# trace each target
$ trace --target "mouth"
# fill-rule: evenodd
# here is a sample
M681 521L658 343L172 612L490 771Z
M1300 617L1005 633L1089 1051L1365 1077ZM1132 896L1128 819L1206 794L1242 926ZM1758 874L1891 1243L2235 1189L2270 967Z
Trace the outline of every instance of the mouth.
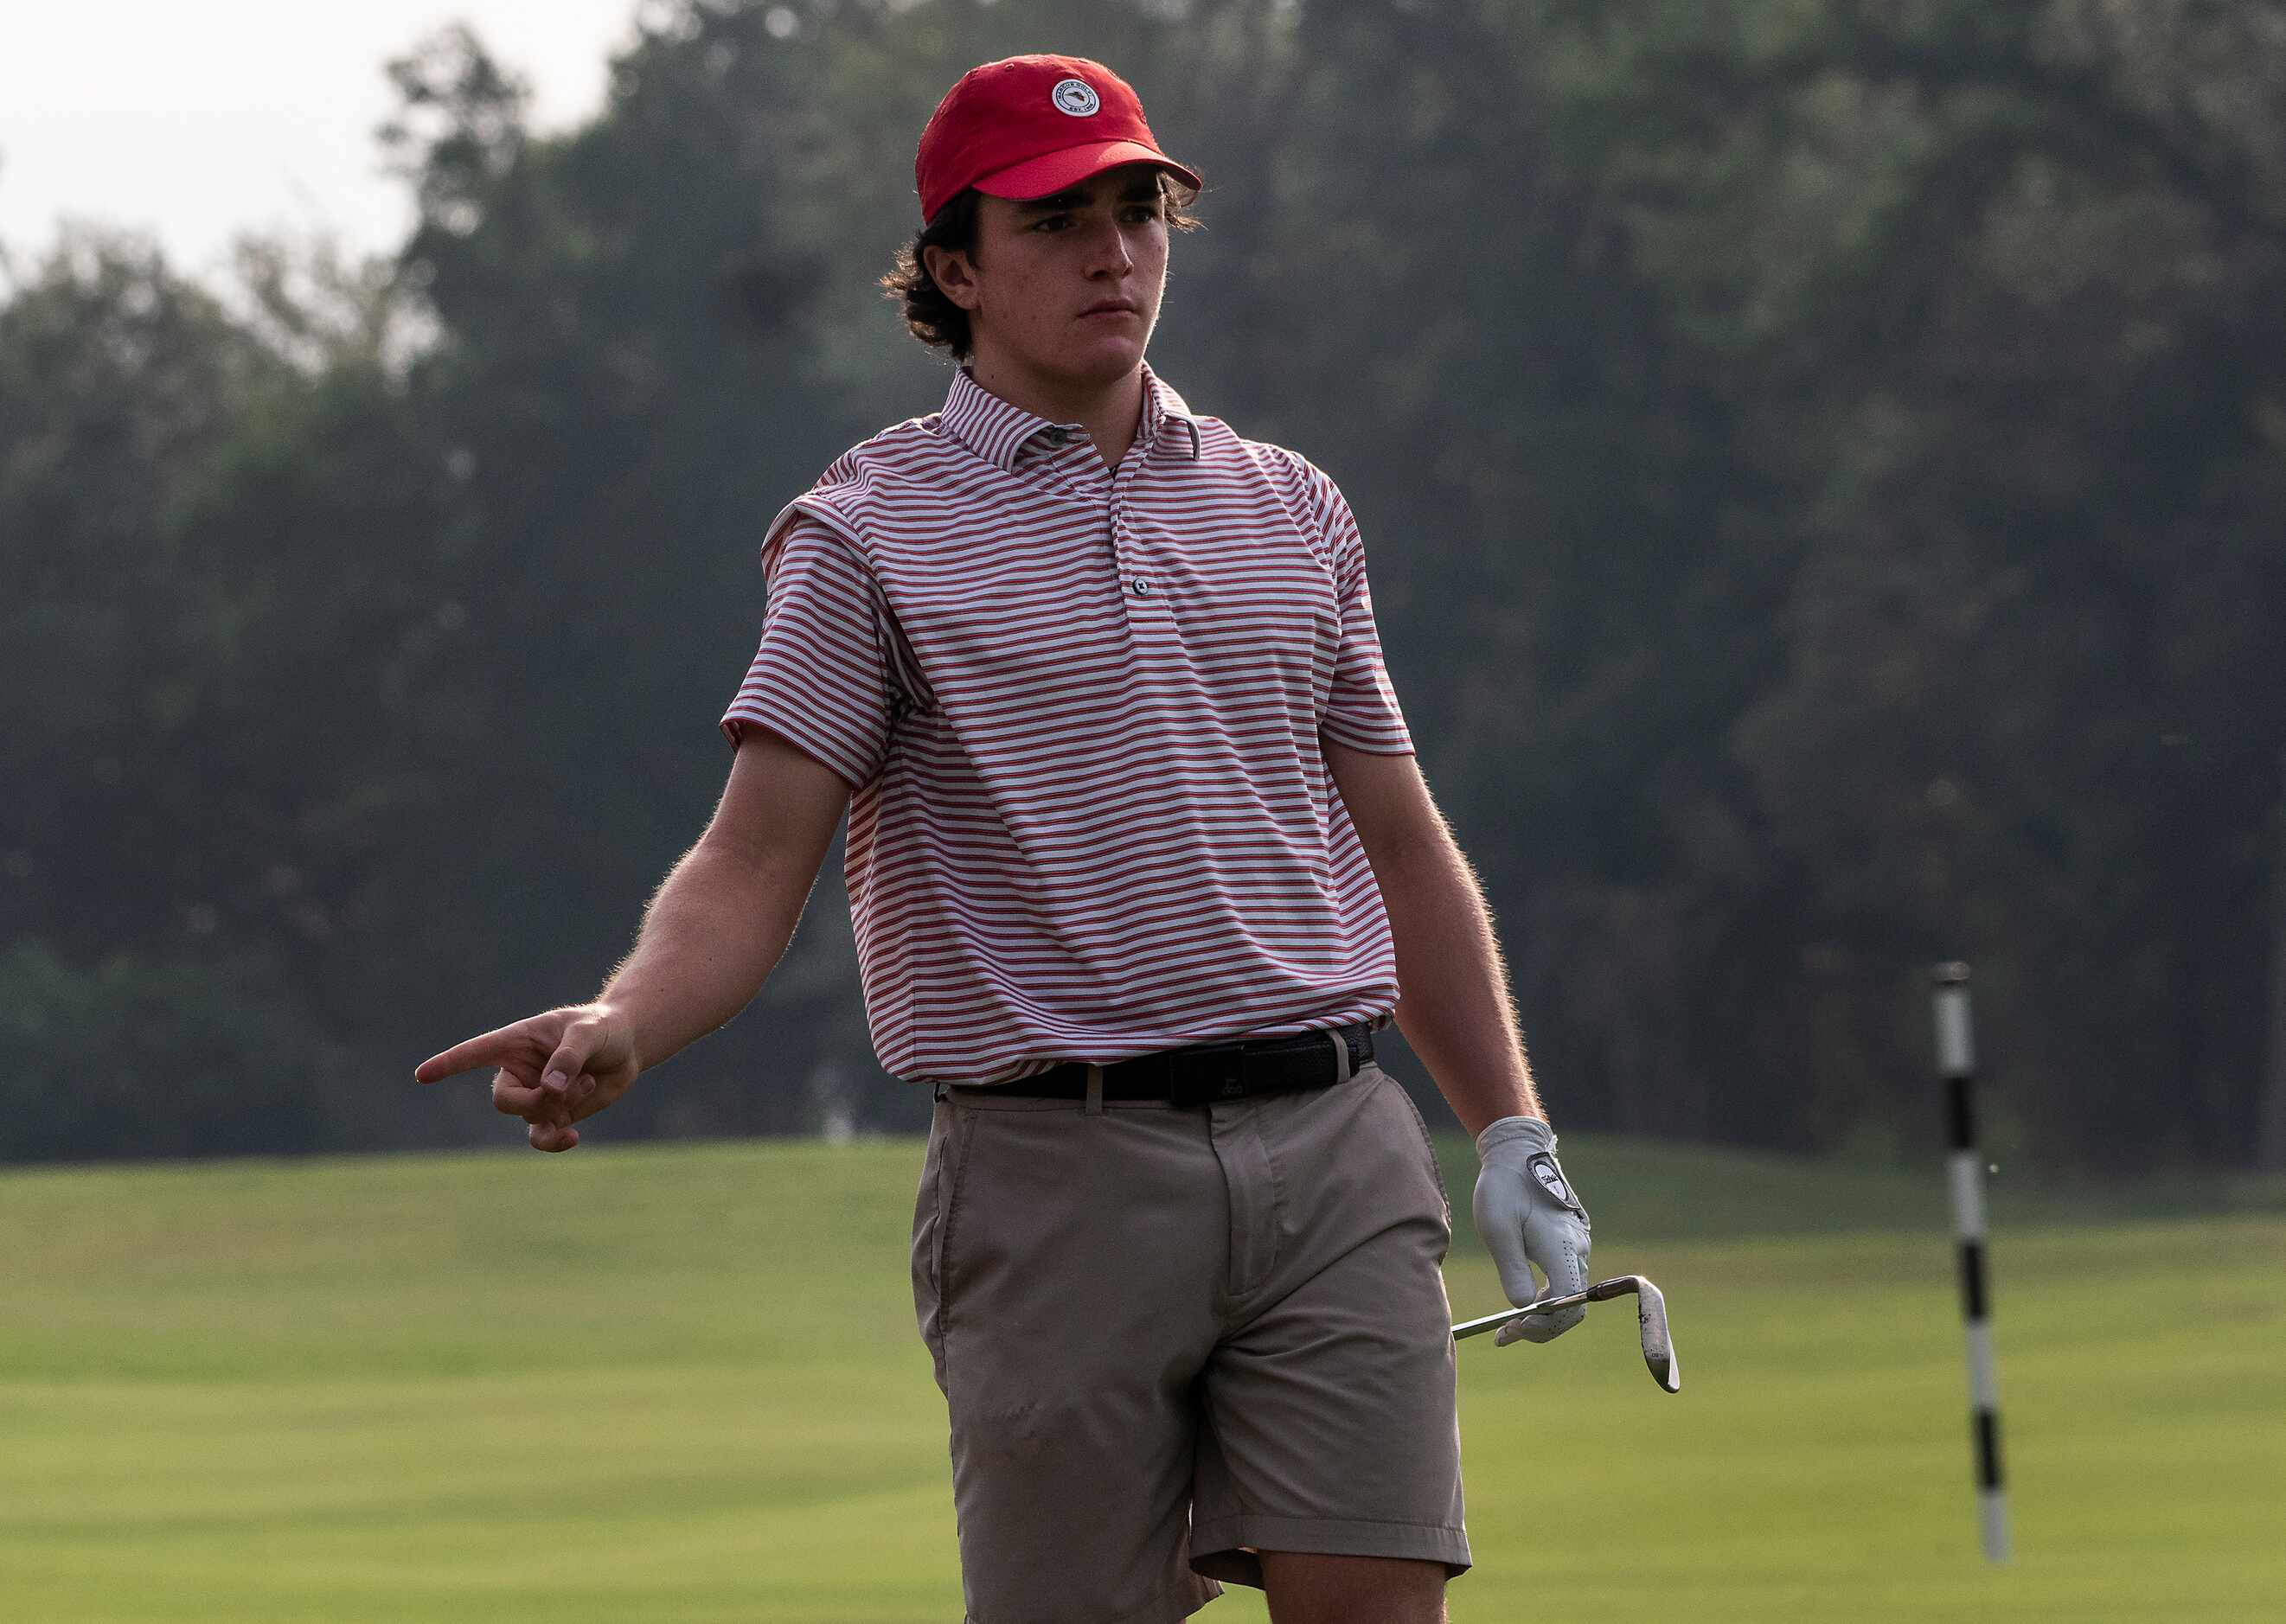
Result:
M1139 316L1139 310L1132 303L1122 301L1107 301L1090 307L1082 312L1083 319L1123 316Z

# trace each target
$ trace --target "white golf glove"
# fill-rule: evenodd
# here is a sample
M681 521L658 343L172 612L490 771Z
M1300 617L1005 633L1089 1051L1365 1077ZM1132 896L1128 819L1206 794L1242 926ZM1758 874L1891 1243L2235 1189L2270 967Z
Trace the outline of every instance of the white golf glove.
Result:
M1546 1121L1510 1116L1494 1122L1476 1138L1482 1167L1473 1194L1472 1212L1477 1230L1494 1261L1510 1305L1521 1307L1544 1297L1568 1295L1586 1289L1590 1241L1590 1220L1553 1155L1557 1139ZM1585 1307L1575 1306L1548 1314L1530 1315L1499 1328L1495 1345L1525 1340L1543 1344L1581 1321ZM1536 1263L1548 1281L1545 1292L1536 1287L1532 1268Z

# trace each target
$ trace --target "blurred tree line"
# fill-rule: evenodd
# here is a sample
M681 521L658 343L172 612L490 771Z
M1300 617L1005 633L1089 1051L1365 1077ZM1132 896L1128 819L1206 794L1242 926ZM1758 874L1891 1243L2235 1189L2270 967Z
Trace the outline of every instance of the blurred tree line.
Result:
M753 4L651 3L593 122L539 137L516 76L459 29L390 65L399 108L382 141L420 203L418 230L385 262L249 241L232 297L188 282L138 240L81 228L0 290L0 1159L292 1151L498 1140L480 1080L420 1093L410 1064L461 1037L594 992L661 874L704 824L729 761L715 729L761 624L760 526L847 443L942 398L943 367L906 339L871 283L912 227L911 146L942 91L974 61L1037 48L1099 56L1138 84L1163 140L1207 173L1206 233L1181 240L1153 362L1201 409L1305 452L1341 479L1367 531L1384 641L1431 782L1487 883L1541 1080L1565 1124L1861 1155L1929 1140L1927 966L1971 958L2006 1147L2065 1163L2286 1161L2286 986L2277 991L2286 572L2286 4L2179 1L1140 0L1076 10L1035 0ZM788 958L752 1010L615 1108L611 1135L803 1131L830 1112L905 1128L926 1103L879 1073L867 1045L836 851Z

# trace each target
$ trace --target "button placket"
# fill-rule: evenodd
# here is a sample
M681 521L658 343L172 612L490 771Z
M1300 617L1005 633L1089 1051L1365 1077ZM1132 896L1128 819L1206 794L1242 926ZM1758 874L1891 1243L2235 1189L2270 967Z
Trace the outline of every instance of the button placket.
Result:
M1132 456L1123 458L1112 476L1110 501L1115 564L1122 573L1124 588L1131 603L1145 605L1154 597L1155 589L1147 572L1147 561L1139 556L1133 532L1128 521L1128 506L1132 483L1145 459Z

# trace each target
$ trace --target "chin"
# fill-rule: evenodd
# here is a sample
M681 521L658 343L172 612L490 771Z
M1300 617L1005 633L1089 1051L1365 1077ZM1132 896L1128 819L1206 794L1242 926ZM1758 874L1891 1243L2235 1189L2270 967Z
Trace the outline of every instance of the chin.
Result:
M1107 335L1068 357L1063 371L1094 383L1112 383L1133 372L1143 360L1147 345L1146 339L1119 335Z

